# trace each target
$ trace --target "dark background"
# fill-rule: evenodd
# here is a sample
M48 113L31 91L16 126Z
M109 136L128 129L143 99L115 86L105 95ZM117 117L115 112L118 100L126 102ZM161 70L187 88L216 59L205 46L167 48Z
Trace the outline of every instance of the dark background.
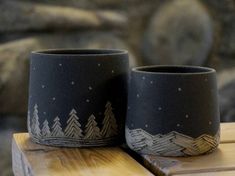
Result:
M50 48L123 48L129 50L130 56L131 66L151 64L183 64L207 66L213 67L217 70L218 84L220 95L221 121L235 121L235 115L235 37L234 33L235 29L235 0L229 0L137 0L50 0L0 0L0 140L0 171L3 176L12 175L11 168L11 161L10 146L12 133L16 131L26 131L26 122L28 91L29 67L29 54L31 50Z

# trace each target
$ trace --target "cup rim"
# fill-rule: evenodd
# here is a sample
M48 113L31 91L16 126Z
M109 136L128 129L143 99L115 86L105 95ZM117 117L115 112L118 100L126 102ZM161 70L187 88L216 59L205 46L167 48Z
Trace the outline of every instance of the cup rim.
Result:
M153 65L151 66L147 66L133 67L131 71L133 72L146 74L161 75L195 75L204 74L215 73L216 71L216 70L212 68L199 66L181 65ZM185 71L171 71L157 71L157 69L164 69L168 70L177 69L184 69ZM156 69L156 71L150 71L154 69ZM186 72L186 70L186 69L191 71Z
M98 56L108 56L128 54L128 52L127 50L117 49L95 49L71 48L62 48L60 49L50 49L40 50L32 51L31 54L38 55L58 56L81 56L85 57Z

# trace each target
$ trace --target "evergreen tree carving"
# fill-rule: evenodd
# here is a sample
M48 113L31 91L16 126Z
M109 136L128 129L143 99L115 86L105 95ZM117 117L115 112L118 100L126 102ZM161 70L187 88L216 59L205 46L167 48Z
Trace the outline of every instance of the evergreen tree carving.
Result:
M27 122L28 132L31 133L31 129L30 118L31 120L30 115L30 111L28 111L27 120Z
M95 120L95 116L92 114L88 119L88 121L85 127L85 134L84 138L87 139L96 139L101 138L101 135L99 127L97 126L97 122Z
M102 123L103 125L101 132L102 136L105 137L109 137L114 136L118 134L118 127L116 121L116 120L112 111L112 106L110 102L108 101L106 104L106 109L104 113L105 116Z
M81 125L78 120L79 120L79 119L76 114L77 114L76 110L74 109L72 109L69 115L70 116L67 122L67 125L65 129L65 135L68 137L76 138L80 138L83 137L81 126Z
M54 123L52 127L52 131L51 136L58 137L63 137L64 136L64 132L62 130L60 120L58 116L54 119Z
M37 137L40 137L41 133L41 131L39 125L40 125L39 121L38 112L38 108L37 104L35 104L34 109L32 120L31 130L32 134L33 134Z
M43 137L49 137L51 135L50 128L48 124L48 122L46 119L43 123L42 131L41 132Z

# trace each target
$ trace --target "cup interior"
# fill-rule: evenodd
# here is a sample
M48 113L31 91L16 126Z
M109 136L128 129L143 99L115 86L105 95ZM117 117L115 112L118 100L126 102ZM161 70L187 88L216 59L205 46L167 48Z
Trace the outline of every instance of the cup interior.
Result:
M137 67L132 69L132 71L136 72L140 72L160 74L195 74L206 73L215 72L215 70L211 68L206 67L192 66L145 66L141 67Z
M52 50L47 50L35 51L31 52L34 54L38 54L55 55L69 55L84 56L101 55L110 55L125 54L128 52L124 50L112 49L50 49Z

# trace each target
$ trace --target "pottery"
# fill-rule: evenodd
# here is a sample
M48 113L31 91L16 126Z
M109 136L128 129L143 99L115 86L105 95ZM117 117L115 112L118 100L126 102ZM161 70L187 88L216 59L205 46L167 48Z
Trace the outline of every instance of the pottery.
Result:
M37 143L54 146L77 147L114 145L123 141L124 137L124 127L126 110L127 92L127 79L129 66L128 63L128 55L127 51L119 50L104 50L100 49L88 50L79 49L77 50L49 50L32 52L31 56L30 71L29 101L28 106L28 131L32 140Z
M133 150L141 154L149 154L165 156L190 156L203 154L211 152L216 149L219 143L220 131L220 121L218 103L217 87L216 78L216 73L214 69L194 66L147 66L141 67L133 68L131 72L128 100L128 104L126 124L126 140L129 147Z

